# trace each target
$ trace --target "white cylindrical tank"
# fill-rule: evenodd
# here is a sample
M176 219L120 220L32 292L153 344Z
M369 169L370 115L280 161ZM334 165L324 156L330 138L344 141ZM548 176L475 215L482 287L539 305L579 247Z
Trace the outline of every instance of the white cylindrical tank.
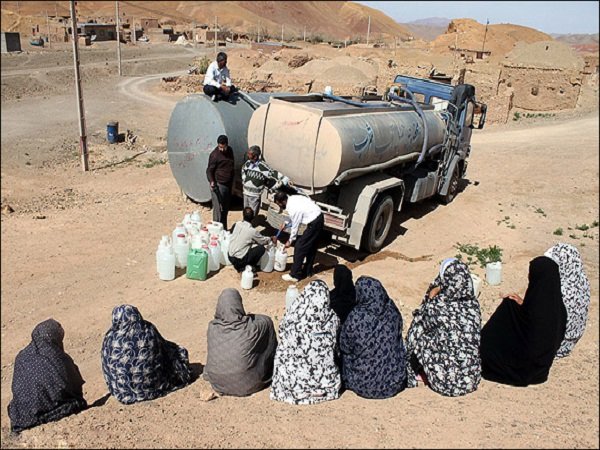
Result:
M388 103L378 103L376 107L360 107L337 101L322 101L317 97L300 97L273 98L266 104L261 106L253 113L248 126L248 145L260 145L265 159L272 168L289 175L297 186L318 189L328 186L344 171L387 162L399 156L405 156L407 160L416 160L422 150L425 133L422 119L411 106L392 106ZM424 112L428 133L427 149L443 142L446 126L441 113L426 106Z

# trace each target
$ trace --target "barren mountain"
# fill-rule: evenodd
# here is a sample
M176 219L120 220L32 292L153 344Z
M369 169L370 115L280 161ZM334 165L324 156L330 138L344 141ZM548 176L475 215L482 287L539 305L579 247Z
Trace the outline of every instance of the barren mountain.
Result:
M415 38L421 39L427 41L432 41L447 30L448 25L451 21L450 19L437 17L433 17L411 21L412 22L401 23L401 25L410 31Z
M598 53L599 49L599 33L593 34L552 34L551 36L556 40L567 44L574 48L581 53Z
M366 39L369 16L371 21L370 28L372 40L394 36L405 38L411 34L408 30L380 11L349 1L333 1L329 2L309 1L262 1L256 2L234 1L120 1L120 11L124 16L155 17L164 22L183 24L189 24L194 21L198 24L214 24L216 15L218 24L234 30L255 33L258 27L262 35L269 35L279 38L283 24L285 38L302 37L306 28L307 37L314 36L337 39ZM46 10L51 16L55 13L67 15L69 3L65 1L11 2L2 1L2 31L18 31L22 16L45 16ZM102 17L115 17L115 1L86 1L78 3L78 14L82 19ZM27 26L21 31L27 34L31 31Z

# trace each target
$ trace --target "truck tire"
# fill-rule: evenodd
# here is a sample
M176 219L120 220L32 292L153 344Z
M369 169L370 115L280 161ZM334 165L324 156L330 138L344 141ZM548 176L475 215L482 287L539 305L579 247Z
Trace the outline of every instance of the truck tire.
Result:
M449 185L447 193L444 195L439 195L439 199L442 204L446 205L452 202L456 196L458 192L459 182L459 169L458 164L454 169Z
M394 210L394 201L390 195L386 195L381 197L376 201L371 209L365 230L363 232L363 240L362 249L370 253L377 253L382 247L391 227Z

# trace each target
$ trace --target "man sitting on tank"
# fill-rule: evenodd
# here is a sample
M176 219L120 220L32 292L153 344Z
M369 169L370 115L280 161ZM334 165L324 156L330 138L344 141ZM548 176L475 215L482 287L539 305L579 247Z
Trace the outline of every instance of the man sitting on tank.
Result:
M271 241L276 244L276 236L270 238L263 235L252 226L252 221L254 218L254 213L251 207L245 207L243 210L243 220L236 222L233 226L228 251L229 259L234 267L238 272L242 272L247 264L255 268L259 263L261 258L265 252L265 246Z
M206 72L203 87L203 92L210 97L215 102L222 99L227 100L230 94L236 91L237 89L232 83L227 65L227 55L224 51L217 54L216 60L210 64Z
M261 196L265 186L275 190L284 185L286 185L290 182L288 177L273 169L271 169L265 161L261 159L261 150L259 146L254 145L249 148L247 153L248 159L242 167L241 173L243 188L243 193L244 207L251 207L255 216L258 216L260 207Z

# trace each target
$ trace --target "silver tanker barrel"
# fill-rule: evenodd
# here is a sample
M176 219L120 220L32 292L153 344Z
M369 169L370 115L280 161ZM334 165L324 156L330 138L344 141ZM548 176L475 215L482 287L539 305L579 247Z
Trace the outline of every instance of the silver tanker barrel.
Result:
M286 95L282 93L254 93L252 94L233 94L228 101L214 102L204 94L191 94L177 103L171 115L168 127L167 142L169 164L176 181L184 193L193 200L199 202L207 202L211 200L211 192L206 176L206 171L209 155L216 146L217 137L222 134L227 135L234 154L236 175L234 189L234 193L241 194L241 186L240 171L248 148L247 133L248 121L257 106L268 102L269 98L274 95ZM248 101L243 96L250 97Z
M317 191L343 179L348 180L370 170L377 170L387 163L398 161L416 161L421 153L424 139L423 121L411 106L400 106L382 102L364 107L338 101L325 101L319 96L292 96L284 98L272 98L253 113L248 126L248 144L261 146L265 160L273 168L289 176L297 186ZM424 116L427 124L428 134L427 149L443 142L446 126L442 114L431 107L423 107Z

